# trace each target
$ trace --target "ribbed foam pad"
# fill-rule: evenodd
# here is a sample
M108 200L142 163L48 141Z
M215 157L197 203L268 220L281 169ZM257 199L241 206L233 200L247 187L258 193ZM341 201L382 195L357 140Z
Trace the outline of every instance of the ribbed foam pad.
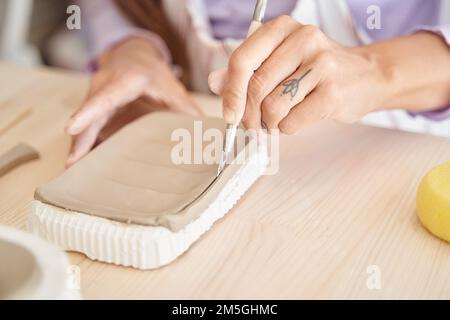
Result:
M77 212L66 210L34 200L32 204L29 216L29 229L35 234L54 243L65 250L83 253L91 259L141 269L151 269L163 266L173 261L184 252L219 219L223 217L236 203L241 197L264 172L268 163L267 150L264 147L247 160L233 176L221 191L214 202L195 220L177 232L173 232L167 228L159 226L147 226L123 223Z

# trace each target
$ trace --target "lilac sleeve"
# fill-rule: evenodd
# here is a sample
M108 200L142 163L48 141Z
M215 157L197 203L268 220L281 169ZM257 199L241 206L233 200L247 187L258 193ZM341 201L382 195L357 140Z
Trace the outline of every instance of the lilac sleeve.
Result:
M133 26L120 11L111 0L77 0L81 8L84 34L87 38L92 60L93 60L105 51L129 37L139 37L151 42L153 46L159 50L163 58L167 63L171 63L171 56L169 51L163 40L159 36L152 32Z
M446 42L449 46L450 51L450 25L440 26L429 26L421 25L423 26L418 26L413 29L413 32L423 31L427 31L432 32L441 36ZM450 106L435 110L429 111L416 113L410 112L411 116L416 116L420 115L432 120L438 121L442 121L450 118Z
M439 35L445 40L448 45L450 45L450 25L440 26L433 26L422 25L415 27L413 30L413 32L423 31L427 31L435 33Z

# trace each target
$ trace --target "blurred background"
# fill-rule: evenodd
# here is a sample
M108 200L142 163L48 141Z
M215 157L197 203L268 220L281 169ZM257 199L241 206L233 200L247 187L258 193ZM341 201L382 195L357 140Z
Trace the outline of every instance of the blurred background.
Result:
M81 30L69 30L66 25L66 21L70 14L66 11L71 4L79 4L78 0L67 1L63 0L0 0L0 60L5 60L24 65L44 65L78 71L86 71L89 63L94 57L95 49L90 46L87 35ZM365 124L448 137L450 137L450 119L438 122L429 120L423 117L412 117L404 111L400 110L373 113L366 116L361 122ZM101 1L91 0L90 4L101 6ZM83 21L83 12L81 12L81 21Z
M88 62L88 49L87 44L81 32L76 30L69 31L66 26L67 15L66 11L69 5L75 1L55 0L0 0L0 58L20 64L30 65L43 64L70 69L83 70Z

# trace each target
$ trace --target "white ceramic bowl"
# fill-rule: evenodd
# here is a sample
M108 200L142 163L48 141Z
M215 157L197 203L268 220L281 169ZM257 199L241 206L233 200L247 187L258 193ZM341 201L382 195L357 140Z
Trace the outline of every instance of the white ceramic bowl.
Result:
M79 290L70 284L71 268L63 252L49 243L28 233L8 227L0 226L0 299L68 299L79 298Z

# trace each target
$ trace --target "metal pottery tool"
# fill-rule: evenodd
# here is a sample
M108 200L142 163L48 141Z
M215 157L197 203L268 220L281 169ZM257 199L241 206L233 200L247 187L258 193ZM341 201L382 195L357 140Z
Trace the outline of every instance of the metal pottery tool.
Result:
M223 150L222 152L217 174L218 177L224 169L230 153L233 148L234 142L235 141L238 124L227 124ZM267 4L267 0L257 0L254 11L253 18L248 31L247 38L252 34L262 25L265 12Z

